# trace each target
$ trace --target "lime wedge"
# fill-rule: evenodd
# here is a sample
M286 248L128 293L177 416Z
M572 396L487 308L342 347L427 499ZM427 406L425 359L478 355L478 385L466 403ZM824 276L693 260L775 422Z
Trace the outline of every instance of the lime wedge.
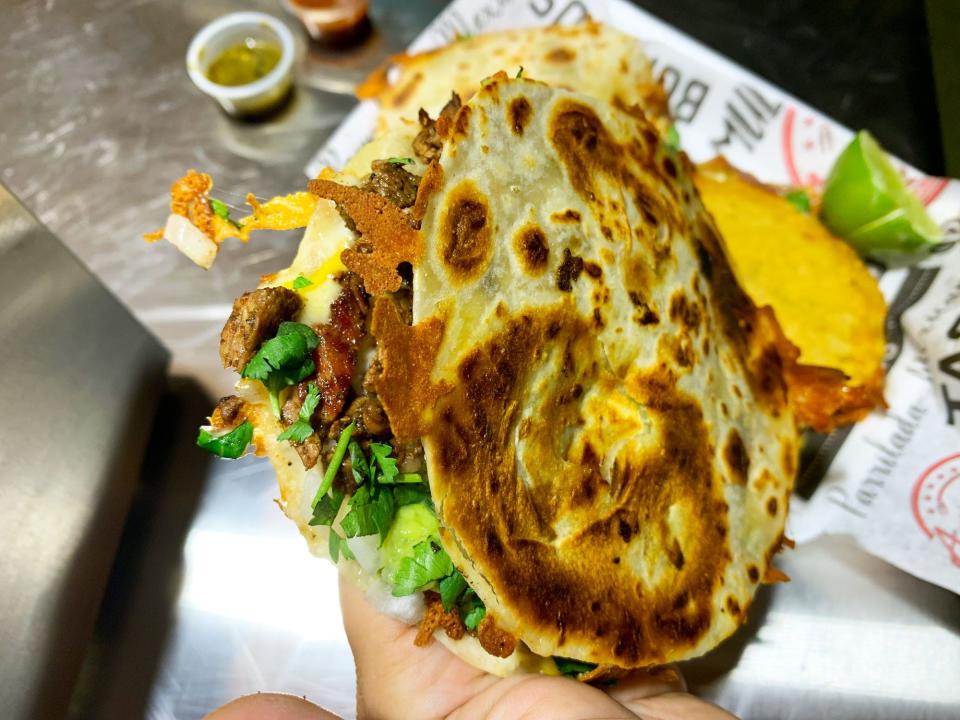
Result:
M860 131L839 156L828 176L822 198L821 219L832 232L848 241L860 254L887 260L904 260L918 258L942 241L942 231L927 213L919 198L911 192L876 141L867 131Z

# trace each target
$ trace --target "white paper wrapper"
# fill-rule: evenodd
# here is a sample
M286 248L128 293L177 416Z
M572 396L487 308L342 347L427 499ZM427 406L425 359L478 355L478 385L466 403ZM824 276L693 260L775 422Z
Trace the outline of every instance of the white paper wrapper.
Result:
M787 530L800 543L825 533L852 534L865 550L921 578L960 593L960 245L911 268L876 273L890 308L887 324L888 355L887 411L827 436L808 436ZM576 23L588 14L640 39L662 78L684 149L697 163L722 153L736 166L769 183L820 186L838 154L853 135L851 131L647 13L621 0L456 0L430 24L409 48L413 53L444 45L460 34L475 34L514 27ZM364 102L353 111L305 169L311 178L324 166L340 167L372 134L377 114L376 103ZM960 183L926 176L901 162L895 161L949 238L960 236Z

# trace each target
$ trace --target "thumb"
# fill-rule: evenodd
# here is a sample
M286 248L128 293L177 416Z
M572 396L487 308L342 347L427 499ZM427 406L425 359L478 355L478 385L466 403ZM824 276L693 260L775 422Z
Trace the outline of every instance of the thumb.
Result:
M643 720L737 720L734 716L717 706L684 692L670 692L663 694L649 697L629 698L618 698L619 703Z
M339 717L301 698L290 695L271 693L259 693L234 700L207 715L204 720L340 720Z

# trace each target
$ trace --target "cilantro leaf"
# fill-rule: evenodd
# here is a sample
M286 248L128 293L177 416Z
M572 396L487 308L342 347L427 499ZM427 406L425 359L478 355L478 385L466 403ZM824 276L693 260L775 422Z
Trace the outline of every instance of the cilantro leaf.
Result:
M789 202L801 212L805 214L810 214L811 208L810 198L805 190L801 188L786 193L785 199Z
M583 673L589 672L597 667L597 663L584 662L571 659L554 656L553 659L558 671L563 675L570 677L575 677Z
M476 629L485 616L486 612L484 604L480 604L473 607L464 614L461 615L465 626L467 630L472 631L476 630Z
M334 487L329 494L323 496L313 509L313 515L308 525L315 526L323 525L330 526L338 513L343 502L345 495Z
M246 420L226 434L216 436L211 433L207 426L200 427L196 443L200 447L211 453L223 458L234 459L241 457L245 452L252 439L253 427L249 420Z
M356 441L351 441L348 446L351 463L351 469L354 479L358 486L363 484L365 481L370 480L370 467L366 457L360 445Z
M278 441L288 440L293 443L302 443L314 433L313 427L307 422L299 420L289 426L276 437Z
M238 229L242 228L241 223L233 219L230 215L229 207L221 201L214 198L208 198L210 206L215 215L228 222Z
M371 469L375 460L380 470L381 476L377 478L378 482L386 484L393 484L398 473L396 458L389 457L394 449L388 444L372 442L370 445L370 450L372 455L371 462Z
M523 72L524 69L522 65L520 65L515 77L518 79L522 78Z
M315 508L323 496L327 494L328 490L332 487L333 481L342 464L352 434L356 424L352 422L342 431L336 447L329 464L325 472L323 480L314 497L311 507ZM350 499L352 504L353 498Z
M336 564L341 556L345 559L354 559L354 555L350 549L346 541L335 531L331 527L328 540L328 548L331 559Z
M280 417L279 393L288 386L299 383L311 376L316 368L310 352L316 347L320 339L309 326L294 322L282 322L275 337L266 341L243 369L240 376L262 381L269 392L274 415Z
M431 538L415 545L413 557L404 557L393 580L392 594L398 597L411 594L433 581L442 579L454 571L452 562L437 540Z
M391 157L386 160L387 163L401 166L414 164L414 159L409 157Z
M301 274L294 279L292 285L292 289L296 290L313 285L314 283L310 280Z
M319 404L320 398L319 388L313 383L309 383L307 395L302 404L299 413L300 420L309 422Z
M277 441L288 440L297 443L304 442L314 431L310 420L320 401L319 388L311 382L308 386L308 393L299 410L299 419L277 436Z
M393 493L396 506L400 507L417 503L423 503L432 506L432 500L428 489L425 484L415 485L396 485L393 489Z
M392 493L387 490L382 491L369 485L364 485L359 487L349 501L351 509L341 522L341 527L347 537L354 537L378 534L380 546L386 537L394 518L396 507Z
M485 606L472 588L467 587L459 603L459 611L464 624L468 630L474 631L483 619L486 613Z
M449 611L457 602L462 594L467 589L467 583L459 571L455 570L452 574L442 579L439 584L439 590L444 609L445 611Z
M348 504L351 508L341 521L341 526L347 538L374 534L377 531L370 514L370 507L372 503L369 485L363 485L358 488L349 499Z
M671 125L668 130L665 138L664 139L664 143L669 151L676 152L680 150L680 136L675 125Z

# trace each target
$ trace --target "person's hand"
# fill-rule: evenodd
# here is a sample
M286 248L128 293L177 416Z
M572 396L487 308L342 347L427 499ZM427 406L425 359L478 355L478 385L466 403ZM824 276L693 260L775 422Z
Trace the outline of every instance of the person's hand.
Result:
M521 675L503 679L481 672L452 655L437 641L422 649L413 645L417 629L377 613L351 583L343 581L340 592L345 626L357 666L357 713L359 720L427 719L474 720L610 720L641 718L648 720L732 720L731 714L685 693L680 675L668 667L654 673L635 673L605 691L564 677ZM297 697L260 693L234 701L209 715L207 720L331 720L337 717Z

